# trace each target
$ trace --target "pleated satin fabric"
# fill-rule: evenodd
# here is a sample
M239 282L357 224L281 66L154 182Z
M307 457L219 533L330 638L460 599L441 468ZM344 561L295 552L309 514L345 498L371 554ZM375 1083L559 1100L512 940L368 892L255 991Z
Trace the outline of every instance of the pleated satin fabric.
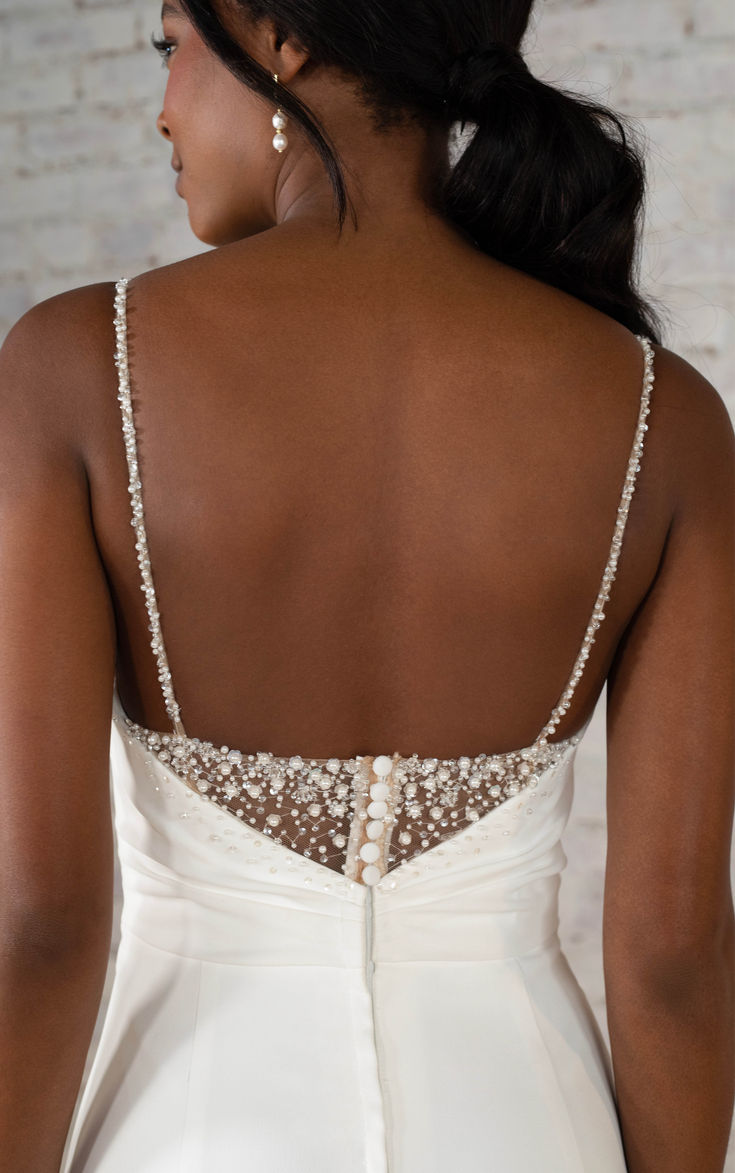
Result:
M111 772L124 902L114 984L90 1074L77 1106L61 1173L441 1173L622 1173L625 1169L607 1051L592 1012L559 945L558 892L566 858L560 841L572 801L575 743L552 760L534 793L511 798L453 837L387 873L371 889L296 853L206 801L126 731L120 698L115 692L111 747Z

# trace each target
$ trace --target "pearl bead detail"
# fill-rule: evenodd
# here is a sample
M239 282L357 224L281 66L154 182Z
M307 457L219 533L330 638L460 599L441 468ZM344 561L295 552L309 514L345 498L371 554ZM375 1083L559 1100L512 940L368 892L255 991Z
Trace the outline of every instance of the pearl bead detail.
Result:
M174 695L171 676L164 645L152 576L144 518L142 496L142 485L139 475L136 435L131 399L127 345L126 304L127 278L121 278L115 285L115 315L114 326L116 337L115 365L118 370L118 400L121 406L122 427L129 478L128 490L131 502L132 515L131 524L135 531L135 545L142 583L140 588L144 593L151 635L151 646L157 661L159 678L168 716L177 733L183 734L184 730L180 718L180 711Z
M288 123L288 117L279 106L272 118L272 124L277 133L273 136L272 145L279 153L286 149L288 142L287 136L283 133ZM278 81L278 76L276 72L273 76L276 85Z
M595 639L594 633L605 618L604 605L609 598L611 585L614 580L627 519L643 448L643 433L649 429L645 421L650 411L650 395L654 380L653 365L653 348L648 339L641 335L636 335L644 354L644 370L643 385L635 434L629 458L609 555L603 574L601 586L582 643L568 682L557 705L552 712L551 718L542 730L538 740L545 742L554 732L568 708Z
M636 432L628 463L610 551L594 607L568 681L546 725L531 746L505 753L445 760L382 754L375 757L308 759L296 754L284 759L264 751L250 754L185 735L165 650L147 540L128 365L126 318L127 278L115 284L115 357L131 507L131 523L160 686L173 733L159 733L139 726L124 715L125 732L186 783L193 795L221 807L227 816L290 849L302 864L309 859L348 878L372 886L384 876L476 823L517 793L543 799L547 771L553 771L580 739L581 733L552 744L548 742L569 707L600 625L615 576L640 460L653 380L653 349L647 338L637 336L644 354L644 379ZM286 117L280 110L273 117L275 149L284 150ZM531 815L536 802L524 808Z

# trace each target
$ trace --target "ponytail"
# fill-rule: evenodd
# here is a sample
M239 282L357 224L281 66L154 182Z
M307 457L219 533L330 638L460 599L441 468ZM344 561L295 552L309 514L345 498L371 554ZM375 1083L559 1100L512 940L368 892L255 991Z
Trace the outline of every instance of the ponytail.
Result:
M632 330L660 342L658 317L632 289L631 273L634 268L645 185L643 165L622 117L601 105L548 85L532 75L519 53L499 43L459 54L450 68L445 100L448 115L473 122L477 129L446 180L442 195L444 214L468 232L480 249L509 265L576 296Z

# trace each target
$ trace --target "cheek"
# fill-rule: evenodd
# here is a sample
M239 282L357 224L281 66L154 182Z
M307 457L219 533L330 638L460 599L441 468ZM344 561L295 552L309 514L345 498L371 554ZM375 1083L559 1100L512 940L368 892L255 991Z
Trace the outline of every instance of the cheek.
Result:
M211 61L198 40L190 39L176 49L169 70L164 98L164 115L175 138L188 139L192 131L196 132L197 125L207 116L208 107L212 104L212 95L214 78Z
M164 111L176 145L180 147L183 165L193 168L206 159L208 164L217 161L218 169L231 172L251 168L253 164L270 158L267 153L274 132L266 104L253 95L222 66L213 66L210 57L198 59L190 57L185 61L181 59L169 74L164 103Z
M263 144L267 137L270 118L265 103L245 87L225 69L217 70L216 80L211 88L208 108L211 112L210 131L213 140L217 142L221 150L234 161L240 159L245 166L263 156Z

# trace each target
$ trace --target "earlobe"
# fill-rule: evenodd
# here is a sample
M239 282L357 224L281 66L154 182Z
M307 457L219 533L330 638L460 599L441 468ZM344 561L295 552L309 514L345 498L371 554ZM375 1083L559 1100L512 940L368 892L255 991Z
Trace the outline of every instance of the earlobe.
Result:
M285 42L283 48L278 52L279 59L274 67L277 71L281 84L291 85L298 76L304 65L310 58L307 51L293 51L289 43Z

